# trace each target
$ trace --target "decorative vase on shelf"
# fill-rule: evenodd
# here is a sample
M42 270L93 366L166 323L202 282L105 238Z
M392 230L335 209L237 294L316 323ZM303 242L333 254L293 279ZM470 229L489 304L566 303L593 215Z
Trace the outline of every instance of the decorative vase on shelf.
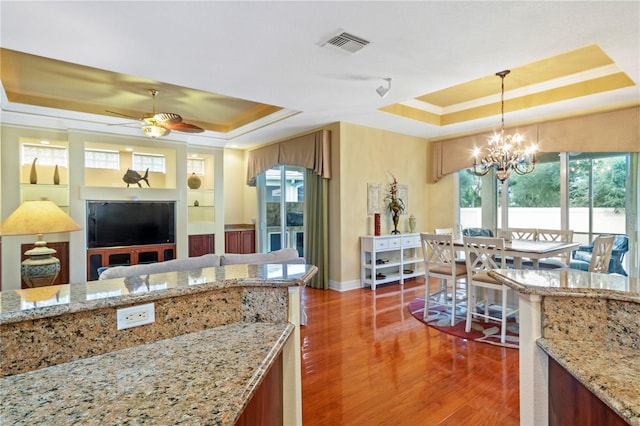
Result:
M33 161L30 172L30 184L37 184L37 175L36 166L37 156Z
M381 234L381 220L380 213L374 213L374 236L380 236Z
M414 215L412 213L409 217L408 222L409 226L409 230L412 234L415 230L416 224L416 219Z
M200 188L202 182L201 181L200 177L194 172L189 177L187 181L187 184L190 189L196 189Z
M199 206L199 202L200 201L196 200L194 202L194 207L198 207Z
M398 230L399 217L400 213L399 211L394 211L393 214L393 218L394 230L390 233L393 234L398 234L402 233Z
M60 178L59 174L58 165L56 165L54 170L53 181L54 185L59 185L60 183Z

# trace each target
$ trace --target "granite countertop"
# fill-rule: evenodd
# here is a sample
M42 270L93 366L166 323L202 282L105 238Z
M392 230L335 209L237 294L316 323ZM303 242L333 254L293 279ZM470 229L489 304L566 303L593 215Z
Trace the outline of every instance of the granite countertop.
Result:
M562 366L596 396L632 425L640 425L640 350L638 340L640 325L640 291L638 279L616 275L577 271L539 270L510 270L492 270L488 273L500 282L523 294L544 296L550 298L543 300L542 328L544 337L536 340L537 345ZM605 321L597 322L602 316Z
M633 425L640 425L640 353L637 349L625 348L617 346L608 346L601 343L588 341L573 341L541 338L537 340L538 345L569 372L588 389L628 422Z
M488 271L490 275L500 282L523 294L531 294L545 296L593 297L640 303L640 282L638 278L634 278L611 274L592 273L575 270L568 271L544 270L498 269L500 270Z
M255 265L239 264L186 271L162 273L130 278L121 278L45 287L32 289L4 291L0 293L0 325L27 320L31 320L108 307L115 307L208 291L218 288L256 286L263 287L284 287L305 285L316 273L317 269L314 265L296 264L275 264Z
M275 358L279 354L295 327L287 323L237 323L159 341L0 379L0 424L28 425L43 424L176 424L180 423L230 425L237 419Z

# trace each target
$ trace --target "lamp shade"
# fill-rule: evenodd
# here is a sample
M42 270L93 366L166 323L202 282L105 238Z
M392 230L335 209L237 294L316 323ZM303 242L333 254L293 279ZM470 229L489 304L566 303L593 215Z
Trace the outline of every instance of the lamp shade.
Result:
M40 201L25 201L8 217L4 220L0 226L1 235L23 235L44 234L75 231L82 229L75 221L54 203L48 200Z

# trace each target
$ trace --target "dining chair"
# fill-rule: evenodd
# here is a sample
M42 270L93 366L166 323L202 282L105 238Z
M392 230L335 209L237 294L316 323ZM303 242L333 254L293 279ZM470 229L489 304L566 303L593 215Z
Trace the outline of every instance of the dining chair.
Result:
M470 332L473 318L484 318L485 322L492 320L500 323L501 335L501 343L505 343L507 318L518 313L518 306L508 306L508 296L511 290L508 286L502 284L487 274L490 269L506 269L506 261L505 256L501 255L504 251L505 242L503 238L480 237L464 237L463 238L466 257L468 295L467 296L467 313L465 331ZM492 312L487 290L494 290L500 293L500 298L492 306L499 305L499 312ZM480 291L483 296L477 296Z
M537 239L537 228L504 228L498 230L497 235L498 238L502 238L506 241L510 241L515 239L520 240L532 240L532 241Z
M588 269L588 272L607 273L609 268L609 265L615 237L615 235L601 235L596 237L594 241Z
M628 236L620 234L616 234L614 240L609 262L608 273L616 273L627 277L627 273L622 265L625 254L629 251ZM594 244L579 246L572 254L569 265L573 269L588 271L592 255Z
M458 290L466 290L466 288L457 286L459 281L464 280L466 285L467 269L464 263L456 262L453 240L453 234L433 234L421 233L420 235L425 268L425 304L423 317L426 321L431 307L440 306L451 310L451 326L455 326L457 304L465 300L466 296L458 296ZM437 288L432 292L431 278L437 279Z
M435 228L433 232L437 235L442 235L451 234L455 237L453 239L461 237L459 235L455 236L453 228ZM460 263L465 264L464 256L463 252L456 251L456 262Z
M574 230L547 229L537 229L537 237L538 241L544 241L570 243L573 242L573 238ZM571 256L567 253L562 253L555 258L545 259L540 261L538 266L542 269L552 269L562 267L566 267L570 265Z

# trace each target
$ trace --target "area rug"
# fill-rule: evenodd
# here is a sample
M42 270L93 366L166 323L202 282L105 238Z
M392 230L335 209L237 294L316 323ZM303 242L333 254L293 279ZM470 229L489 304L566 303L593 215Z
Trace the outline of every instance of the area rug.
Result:
M466 318L466 304L462 303L458 305L455 315L455 325L451 327L451 310L440 306L429 309L429 314L426 321L423 319L424 307L424 298L417 298L409 303L408 308L412 316L423 323L440 331L461 338L494 345L517 349L519 345L519 325L514 318L508 318L507 323L506 340L504 344L500 342L500 327L498 323L473 320L472 326L470 332L465 332Z

